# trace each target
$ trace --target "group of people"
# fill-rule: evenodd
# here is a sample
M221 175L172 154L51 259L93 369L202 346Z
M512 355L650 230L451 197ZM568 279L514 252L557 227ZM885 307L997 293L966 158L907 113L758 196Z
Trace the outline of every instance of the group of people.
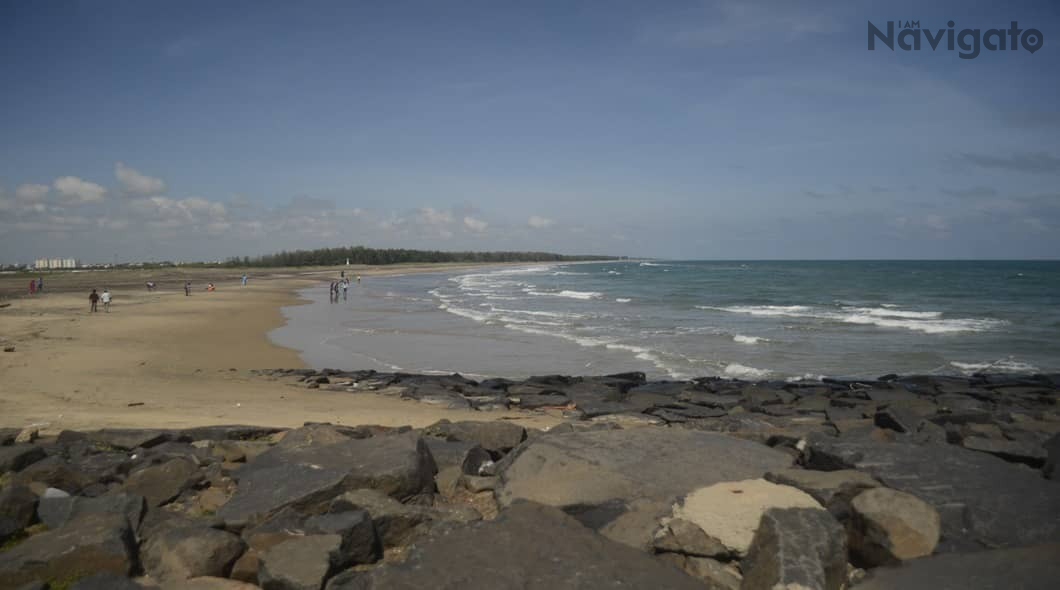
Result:
M32 278L29 282L29 294L33 295L37 293L43 293L43 278L39 277L34 281Z
M340 291L343 301L347 300L348 290L350 283L350 278L345 275L345 271L342 272L339 280L331 282L329 300L332 303L338 303ZM359 284L362 278L358 275L356 277L356 282Z
M90 311L94 313L98 311L98 303L102 302L105 312L109 313L109 308L111 301L111 296L108 289L104 288L102 294L97 293L96 289L93 289L89 296L90 306Z

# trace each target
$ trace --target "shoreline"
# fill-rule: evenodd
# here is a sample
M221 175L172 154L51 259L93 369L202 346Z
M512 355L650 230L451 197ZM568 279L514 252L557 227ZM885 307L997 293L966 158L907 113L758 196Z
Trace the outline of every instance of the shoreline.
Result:
M375 396L340 400L324 393L291 395L290 387L253 378L247 371L267 367L305 367L297 351L278 346L270 340L267 333L285 323L281 308L302 303L297 291L338 273L345 268L275 273L264 278L252 275L247 287L239 286L240 270L229 270L213 279L217 291L202 291L209 278L199 277L193 283L194 292L187 298L179 288L184 276L157 277L159 288L152 292L145 290L143 273L105 276L114 297L110 312L89 313L86 285L104 283L100 278L79 274L77 284L46 283L45 295L13 299L0 312L0 345L14 352L0 352L0 426L20 428L32 426L44 432L101 428L182 428L228 423L294 428L306 422L424 426L445 417L453 419L485 419L482 415L443 410ZM498 266L499 265L412 265L379 269L350 267L349 271L366 277ZM547 417L514 414L503 417L538 427L555 421Z

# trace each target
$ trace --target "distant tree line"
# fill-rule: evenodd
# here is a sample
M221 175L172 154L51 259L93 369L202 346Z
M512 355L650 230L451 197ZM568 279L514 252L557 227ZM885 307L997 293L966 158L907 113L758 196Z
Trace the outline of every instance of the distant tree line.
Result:
M345 264L348 260L350 264L383 265L406 263L457 263L554 262L592 260L614 260L618 257L591 255L566 255L544 252L518 252L506 251L482 252L464 251L460 252L405 249L380 249L357 246L345 248L327 248L287 251L256 257L232 257L225 262L226 266L270 267L331 266Z

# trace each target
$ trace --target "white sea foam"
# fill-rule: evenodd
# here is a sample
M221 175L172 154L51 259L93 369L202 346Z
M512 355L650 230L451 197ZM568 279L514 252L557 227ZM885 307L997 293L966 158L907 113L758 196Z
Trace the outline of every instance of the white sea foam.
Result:
M990 362L974 363L950 362L951 365L966 374L981 373L1026 373L1031 374L1039 372L1039 369L1033 365L1015 360L1010 358Z
M623 273L616 271L612 270L608 270L607 273L611 275L620 275Z
M632 301L630 298L616 298L615 301L619 303L628 303Z
M644 262L643 262L638 265L644 267L663 267L672 266L674 265L660 263Z
M820 381L824 379L826 375L818 374L806 373L800 376L793 376L786 379L785 381L790 383L794 383L804 381Z
M543 296L562 297L583 300L588 300L601 298L602 294L598 292L592 292L568 290L563 290L556 292L549 292L539 291L532 289L524 289L523 291L532 296Z
M942 312L930 311L925 312L900 310L881 308L865 308L845 307L840 310L816 308L802 305L783 306L766 305L762 306L731 306L727 307L695 306L700 309L715 310L759 316L774 316L831 320L850 324L869 325L888 328L900 328L932 334L963 332L977 332L993 330L1008 323L1003 320L972 318L941 319Z
M758 379L763 378L770 374L770 371L747 366L737 363L728 363L723 370L724 375L731 378L750 379Z
M738 334L733 336L733 340L738 343L745 344L753 345L762 342L767 342L768 340L762 337L750 336L742 335Z

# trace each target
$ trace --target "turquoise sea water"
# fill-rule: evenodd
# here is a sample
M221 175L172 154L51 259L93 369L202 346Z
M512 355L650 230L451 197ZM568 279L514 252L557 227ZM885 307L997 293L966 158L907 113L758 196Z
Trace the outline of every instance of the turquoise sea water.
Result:
M301 349L308 362L316 366L464 372L469 374L518 376L553 372L588 374L640 369L656 377L686 378L711 374L750 379L788 379L840 376L874 377L889 373L1060 372L1060 261L654 261L531 266L449 274L436 274L367 279L343 302L329 305L324 288L305 291L314 304L286 309L290 323L272 335L279 343Z

